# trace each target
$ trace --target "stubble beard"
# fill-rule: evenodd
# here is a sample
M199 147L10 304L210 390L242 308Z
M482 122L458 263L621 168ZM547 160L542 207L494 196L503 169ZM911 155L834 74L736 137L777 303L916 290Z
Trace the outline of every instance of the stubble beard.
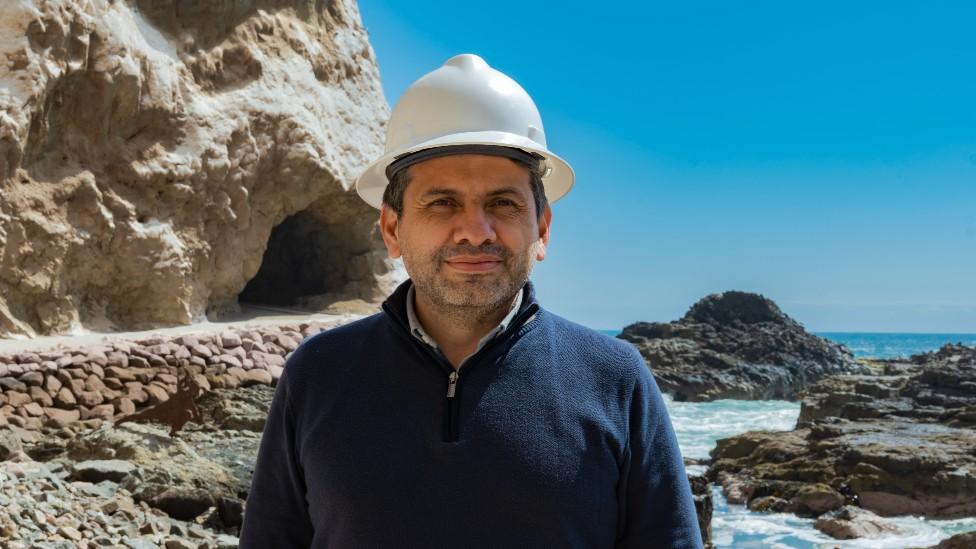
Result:
M496 316L503 310L507 313L517 293L526 283L532 270L536 244L531 245L526 252L516 253L500 245L490 244L481 246L454 246L441 248L417 261L410 261L404 254L404 263L417 291L426 297L441 315L464 325L478 325ZM466 274L449 278L444 274L446 260L457 255L493 255L501 258L501 271L497 274Z

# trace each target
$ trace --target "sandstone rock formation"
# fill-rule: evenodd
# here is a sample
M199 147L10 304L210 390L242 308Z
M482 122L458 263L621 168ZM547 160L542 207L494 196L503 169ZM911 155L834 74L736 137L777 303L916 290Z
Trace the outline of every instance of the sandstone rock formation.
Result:
M692 306L681 319L668 323L636 323L626 327L618 337L633 343L648 362L661 389L680 401L705 401L724 398L737 399L796 399L800 390L819 379L833 374L866 372L846 348L809 333L797 322L783 313L772 301L758 294L734 291L707 296Z
M815 516L850 503L884 516L915 515L933 518L976 517L976 348L948 344L936 352L913 356L908 360L876 360L877 374L842 376L827 379L809 388L804 395L798 429L788 433L755 431L720 440L711 454L713 461L707 476L721 483L729 499L755 506L756 499L771 495L789 502L797 492L814 489L823 495Z
M382 151L382 137L389 111L382 94L376 62L353 0L318 2L247 0L240 2L165 0L25 0L0 3L0 238L0 337L61 333L82 327L102 330L137 329L184 324L234 309L240 300L285 305L304 300L322 305L343 298L377 302L403 274L388 260L375 227L376 213L348 190L358 170Z

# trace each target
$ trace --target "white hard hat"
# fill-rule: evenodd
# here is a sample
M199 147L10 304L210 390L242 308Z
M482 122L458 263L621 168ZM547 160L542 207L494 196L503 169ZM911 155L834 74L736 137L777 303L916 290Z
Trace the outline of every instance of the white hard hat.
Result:
M394 107L388 127L384 155L367 166L355 183L358 194L373 207L380 208L384 191L388 181L386 170L391 163L417 151L455 145L486 145L514 148L539 155L544 159L543 184L548 202L555 202L569 191L574 181L574 173L568 163L548 150L540 114L532 99L520 85L508 76L492 68L479 55L461 54L448 59L441 67L421 77L408 88Z

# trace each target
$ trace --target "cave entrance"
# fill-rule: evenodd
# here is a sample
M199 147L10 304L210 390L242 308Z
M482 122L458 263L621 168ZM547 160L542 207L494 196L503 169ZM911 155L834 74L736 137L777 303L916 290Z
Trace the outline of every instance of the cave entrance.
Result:
M287 218L272 230L258 273L248 282L238 297L239 303L288 307L309 307L308 297L330 295L343 291L348 282L346 264L349 259L342 235L336 234L336 227L322 222L306 210Z
M376 221L376 212L358 197L340 193L325 197L285 219L272 229L258 272L245 286L236 298L239 305L280 307L311 312L338 313L373 313L399 280L398 272L388 258Z

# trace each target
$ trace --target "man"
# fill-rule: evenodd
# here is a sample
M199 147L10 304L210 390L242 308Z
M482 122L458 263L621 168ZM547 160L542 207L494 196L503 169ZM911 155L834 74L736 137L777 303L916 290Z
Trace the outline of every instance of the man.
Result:
M291 356L277 386L260 447L241 534L241 548L270 547L701 547L701 538L681 457L661 395L645 363L632 346L562 319L540 307L528 278L534 261L545 259L552 213L549 204L572 187L572 169L546 147L541 121L533 101L518 84L474 55L458 55L412 85L395 107L387 134L387 153L367 168L356 184L364 200L381 209L380 230L391 257L402 257L409 278L387 299L380 314L307 338Z

